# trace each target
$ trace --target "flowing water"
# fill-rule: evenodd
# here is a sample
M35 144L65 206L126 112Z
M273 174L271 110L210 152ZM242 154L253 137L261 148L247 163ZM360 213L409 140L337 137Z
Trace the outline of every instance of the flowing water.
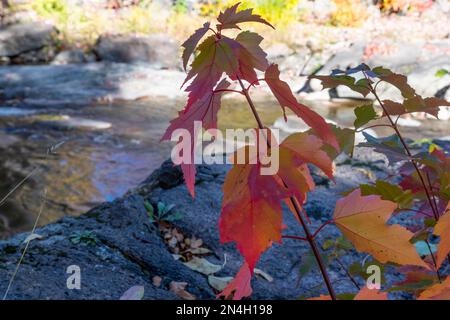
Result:
M89 105L81 108L28 109L23 107L0 107L0 199L20 181L33 171L34 175L16 191L0 209L0 237L5 237L12 233L30 229L38 213L44 189L47 193L47 203L40 220L41 225L54 221L66 215L79 215L96 205L105 201L110 201L121 195L144 179L165 160L169 158L172 144L167 142L161 143L159 141L169 122L183 105L182 101L155 98L144 101ZM219 115L219 128L255 128L255 122L247 105L239 98L226 98ZM348 108L357 102L336 104L330 103L308 104L325 117L345 126L351 126L353 119L353 108ZM405 127L401 129L412 138L424 137L437 138L449 135L448 123L442 121L424 120L418 128ZM281 112L276 102L268 98L259 98L256 105L265 124L280 123ZM55 153L47 154L50 144L58 147Z

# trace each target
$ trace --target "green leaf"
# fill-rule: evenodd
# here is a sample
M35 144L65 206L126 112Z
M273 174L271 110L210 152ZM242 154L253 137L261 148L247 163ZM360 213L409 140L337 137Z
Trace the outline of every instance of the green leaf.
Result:
M300 275L300 279L301 278L310 272L313 268L315 264L315 259L314 255L310 252L308 250L308 253L302 257L302 264L299 271Z
M341 293L343 294L338 294L337 297L339 300L354 300L355 294L349 293Z
M401 74L397 74L386 68L381 67L377 67L372 70L376 75L380 79L392 85L398 89L401 93L403 97L407 99L412 98L416 95L415 91L407 82L407 77Z
M165 213L166 208L165 204L161 202L158 202L157 205L157 209L158 213L157 211L158 216L160 216Z
M448 74L450 73L448 70L444 69L439 69L435 74L435 76L439 78L443 77Z
M355 132L353 129L345 128L341 128L330 124L332 131L336 137L338 143L340 148L340 151L352 157L354 148L355 140ZM325 144L322 148L328 155L331 159L335 159L340 153L336 152L334 148L330 146Z
M349 240L342 236L339 236L336 240L336 247L345 250L350 250L354 248L353 245Z
M387 289L386 291L389 292L400 291L413 292L413 293L419 290L425 289L434 283L432 280L426 279L425 280L421 280L417 282L413 283L402 284L402 285L392 287Z
M434 227L436 225L437 221L433 218L428 218L424 219L424 225L428 227Z
M322 244L322 248L325 250L329 249L330 248L334 247L335 243L333 240L329 239L328 239Z
M367 82L359 82L359 81L355 83L355 78L347 75L325 76L318 76L314 75L309 78L314 78L320 80L322 85L324 89L330 89L335 88L340 85L346 86L352 90L359 93L365 97L369 94L370 90L367 86Z
M354 109L354 111L356 118L354 122L355 129L357 129L361 127L371 121L377 118L377 115L373 107L373 105L364 105L358 107Z
M360 185L361 194L365 196L370 195L380 195L382 199L394 202L398 204L400 208L411 208L413 201L413 196L411 190L404 191L401 187L382 180L377 180L375 185L371 185L365 184Z

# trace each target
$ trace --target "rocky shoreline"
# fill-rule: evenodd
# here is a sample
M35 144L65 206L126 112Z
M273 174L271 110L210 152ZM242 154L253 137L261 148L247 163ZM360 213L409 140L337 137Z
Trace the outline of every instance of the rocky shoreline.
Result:
M197 299L214 299L217 292L210 284L206 275L190 268L174 255L170 245L160 231L157 223L151 223L144 203L164 203L176 209L182 218L170 223L179 233L201 240L208 253L202 257L217 267L213 274L219 278L233 276L238 269L242 259L232 244L220 245L217 225L222 194L221 189L228 167L216 165L198 167L196 198L192 199L184 186L181 171L170 162L166 162L135 189L131 190L123 197L97 207L78 217L65 217L59 221L36 230L37 237L29 242L28 250L8 294L8 299L118 299L130 287L138 285L145 287L144 299L179 299L180 295L175 294L171 288L171 282L187 283L186 291ZM293 299L316 296L320 293L325 293L320 274L313 264L311 272L303 276L302 269L310 264L307 243L286 239L282 245L276 244L263 256L257 267L264 272L253 280L254 292L251 299ZM385 176L389 172L382 157L362 149L357 149L355 160L341 159L337 165L335 185L313 169L313 176L318 186L310 195L306 209L310 215L313 229L329 219L340 192L374 178ZM22 233L0 242L0 293L4 293L30 233ZM349 293L357 291L340 266L335 262L331 262L328 269L339 293ZM71 290L66 287L67 268L72 265L80 266L81 273L81 290ZM299 233L300 229L291 213L284 207L284 217L288 233ZM318 238L319 243L336 238L341 233L333 226L327 226ZM341 259L346 265L362 260L366 255L350 250ZM385 273L388 284L399 280L399 275L392 269L386 267ZM401 296L409 297L401 293L392 293L393 298ZM161 280L155 285L155 277Z

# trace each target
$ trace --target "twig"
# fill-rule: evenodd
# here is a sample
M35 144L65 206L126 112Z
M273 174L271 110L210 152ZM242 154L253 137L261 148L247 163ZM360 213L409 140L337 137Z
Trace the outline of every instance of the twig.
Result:
M288 235L283 235L282 238L286 238L298 240L304 241L308 241L309 240L303 237Z
M338 257L336 257L336 260L342 269L343 269L347 276L359 291L361 289L359 285L352 275L350 273L347 268L345 268L344 264L340 261Z
M0 200L0 206L2 206L13 193L29 179L34 175L39 168L39 166L35 166L32 171L18 183Z
M13 283L27 251L29 246L29 243L33 240L28 240L30 241L27 241L21 256L11 277L6 290L2 299L2 300L6 300L11 287ZM34 234L45 205L47 193L47 189L44 189L43 196L38 214L35 220L34 225L30 234L30 235Z

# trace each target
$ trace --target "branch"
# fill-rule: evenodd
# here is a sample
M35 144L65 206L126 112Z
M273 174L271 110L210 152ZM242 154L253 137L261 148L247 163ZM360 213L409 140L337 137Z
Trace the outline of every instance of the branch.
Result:
M334 223L334 220L329 220L327 221L320 226L315 232L313 235L313 238L315 238L320 231L326 226L332 223Z
M405 151L409 157L411 162L413 165L418 175L422 185L424 189L429 203L432 209L434 217L437 221L439 218L438 212L434 208L432 200L428 190L422 174L416 162L412 159L412 155L396 124L392 119L384 105L381 100L376 91L369 81L368 82L369 88L372 93L382 108L386 116L391 124L401 143ZM363 74L368 81L369 79L367 75L363 70Z

